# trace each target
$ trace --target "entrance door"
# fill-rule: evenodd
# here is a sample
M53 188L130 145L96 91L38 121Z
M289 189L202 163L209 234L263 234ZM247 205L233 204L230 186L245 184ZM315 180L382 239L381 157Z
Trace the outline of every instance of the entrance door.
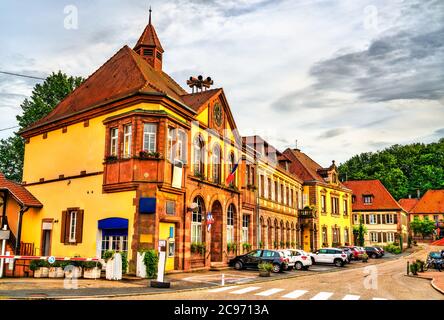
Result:
M173 223L166 223L160 222L159 225L159 240L165 240L167 243L167 253L165 271L175 270L175 250L176 252L175 243L175 224Z
M211 211L214 221L211 227L211 262L222 262L223 244L222 234L223 235L222 229L223 223L222 219L223 219L222 207L219 201L215 201L212 206Z
M42 238L41 255L44 256L49 256L50 254L50 244L51 234L51 230L43 230Z

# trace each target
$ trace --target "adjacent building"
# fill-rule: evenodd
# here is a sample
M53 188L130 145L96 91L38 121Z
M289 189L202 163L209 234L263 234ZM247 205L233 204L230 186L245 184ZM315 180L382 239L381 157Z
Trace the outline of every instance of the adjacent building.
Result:
M344 182L345 186L353 191L352 202L353 213L352 220L354 226L358 226L362 220L368 232L365 236L365 241L366 245L374 245L378 244L383 245L401 241L406 244L408 240L408 214L394 198L379 180L357 180Z
M299 210L297 228L299 238L298 242L305 251L314 251L322 247L346 245L351 244L352 240L351 207L351 199L352 191L339 181L337 167L333 161L331 166L327 168L323 168L306 154L297 149L286 149L282 154L285 158L287 164L288 170L302 182L302 192L298 195L299 199Z
M409 222L416 218L419 219L428 219L435 222L437 227L435 235L431 235L430 238L431 240L434 236L438 238L444 237L444 190L429 190L419 199L402 199L398 202L405 208L409 215ZM411 235L415 238L413 239L418 238L418 235Z

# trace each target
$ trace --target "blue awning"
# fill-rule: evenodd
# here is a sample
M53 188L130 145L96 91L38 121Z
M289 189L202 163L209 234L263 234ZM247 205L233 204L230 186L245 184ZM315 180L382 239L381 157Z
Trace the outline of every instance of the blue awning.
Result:
M102 236L128 236L128 229L103 229L102 232Z
M99 220L98 223L98 228L101 229L128 229L128 219L118 218L106 218L108 219Z
M139 205L139 213L147 213L145 214L151 213L155 213L156 211L156 198L140 198Z

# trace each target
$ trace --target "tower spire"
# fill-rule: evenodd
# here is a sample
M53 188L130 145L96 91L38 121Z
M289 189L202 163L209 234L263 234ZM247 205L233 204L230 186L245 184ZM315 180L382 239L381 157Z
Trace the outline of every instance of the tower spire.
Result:
M149 10L149 25L151 25L151 20L152 10L150 5Z

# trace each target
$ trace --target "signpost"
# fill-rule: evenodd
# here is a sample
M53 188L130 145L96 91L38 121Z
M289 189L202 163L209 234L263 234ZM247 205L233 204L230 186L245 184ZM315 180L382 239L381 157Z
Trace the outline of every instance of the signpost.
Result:
M8 230L6 225L5 224L3 228L0 232L0 240L2 240L1 255L3 256L5 255L6 245L6 240L8 240L10 236L10 231ZM1 260L0 258L0 278L4 277L3 276L4 260L4 258L3 257Z
M158 272L157 281L151 281L150 284L151 287L160 288L170 288L170 283L164 281L164 276L166 263L167 247L167 241L165 240L159 240L159 245L158 249L159 251Z

